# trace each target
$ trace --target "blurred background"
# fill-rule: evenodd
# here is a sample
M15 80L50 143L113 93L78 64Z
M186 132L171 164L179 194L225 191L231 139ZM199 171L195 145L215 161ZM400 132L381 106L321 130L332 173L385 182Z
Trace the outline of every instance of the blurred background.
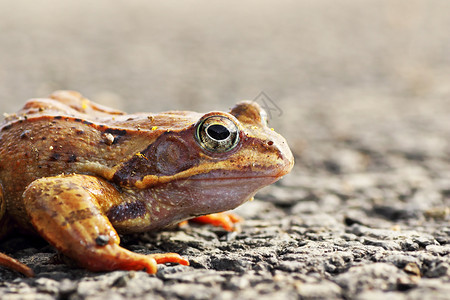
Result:
M270 125L286 136L297 157L301 152L306 157L304 164L313 167L317 164L338 172L357 172L370 167L365 159L368 151L399 151L413 155L449 155L450 147L445 137L449 137L450 95L450 0L388 0L210 1L95 0L51 1L0 0L0 112L15 112L29 98L46 96L56 89L70 89L79 91L92 100L130 112L174 110L227 110L240 99L254 99L263 91L279 109L273 112ZM345 142L359 145L349 150Z

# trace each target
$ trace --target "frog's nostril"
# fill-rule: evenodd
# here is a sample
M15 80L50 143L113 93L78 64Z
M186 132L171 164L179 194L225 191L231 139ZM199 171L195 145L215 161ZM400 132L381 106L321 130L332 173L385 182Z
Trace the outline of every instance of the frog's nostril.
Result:
M269 141L267 144L270 146L271 146L275 143L273 141Z

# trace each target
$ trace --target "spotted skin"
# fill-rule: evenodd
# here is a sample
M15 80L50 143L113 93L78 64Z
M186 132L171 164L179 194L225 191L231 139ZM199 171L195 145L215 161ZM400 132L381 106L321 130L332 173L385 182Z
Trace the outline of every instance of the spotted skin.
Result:
M25 206L31 218L31 222L38 233L57 249L71 257L85 257L80 262L81 266L95 271L120 269L125 270L145 270L150 273L156 273L157 263L154 256L133 253L119 246L120 240L116 231L105 213L113 207L112 197L116 202L120 195L115 188L105 181L96 177L83 175L68 175L38 179L28 186L24 194ZM167 261L189 265L188 261L173 253L169 253ZM106 242L98 243L99 236L104 239L108 237ZM129 215L132 220L135 216Z
M201 113L178 111L155 114L147 113L129 114L95 104L76 92L59 90L47 98L29 100L18 113L8 115L0 127L0 238L18 227L41 236L62 253L72 258L81 266L93 271L120 270L144 270L152 274L156 272L158 263L172 262L188 265L189 261L174 253L144 255L134 253L121 247L118 234L159 230L186 220L201 216L197 221L211 223L231 231L238 219L227 214L217 214L234 208L248 200L262 187L272 183L290 171L293 165L293 158L286 141L267 126L264 113L257 104L249 102L238 103L229 113L219 112ZM237 132L236 144L227 145L226 134L218 152L209 146L217 142L213 140L199 140L197 135L204 121L211 117L228 120L226 129ZM34 273L27 267L3 254L0 257L0 265L7 266L29 276ZM209 137L203 132L202 139ZM214 126L226 126L219 123Z

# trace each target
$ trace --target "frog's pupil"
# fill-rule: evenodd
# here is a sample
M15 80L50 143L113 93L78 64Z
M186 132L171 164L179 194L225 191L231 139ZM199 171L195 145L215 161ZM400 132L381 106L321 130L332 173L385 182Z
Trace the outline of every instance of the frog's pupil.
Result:
M217 124L215 124L208 127L207 130L208 135L212 138L219 141L227 139L230 135L230 133L228 129L225 126Z

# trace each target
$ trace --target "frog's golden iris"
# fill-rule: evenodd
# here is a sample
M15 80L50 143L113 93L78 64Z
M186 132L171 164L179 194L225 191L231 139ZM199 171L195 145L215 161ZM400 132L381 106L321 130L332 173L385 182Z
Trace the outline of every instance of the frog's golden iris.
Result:
M238 144L239 140L239 129L235 122L229 118L220 115L218 116L210 116L200 121L197 126L196 137L198 141L202 147L209 151L216 152L226 152L231 150Z

